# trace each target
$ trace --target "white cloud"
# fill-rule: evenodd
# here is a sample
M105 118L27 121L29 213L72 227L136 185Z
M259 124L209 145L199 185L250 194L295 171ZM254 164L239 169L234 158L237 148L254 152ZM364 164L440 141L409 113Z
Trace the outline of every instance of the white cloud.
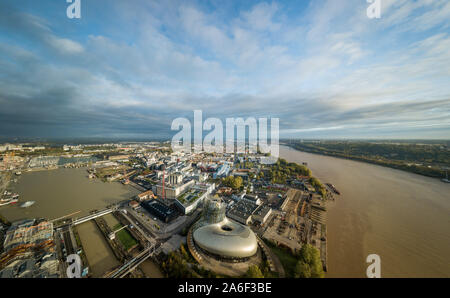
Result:
M48 43L54 48L58 51L64 54L78 54L83 53L84 49L82 45L72 40L65 38L58 38L50 34L47 38Z
M366 1L332 1L313 2L295 19L287 17L283 6L274 2L258 4L244 11L239 11L231 16L199 6L173 2L145 2L136 12L139 18L129 11L132 7L125 3L117 4L116 10L127 8L127 13L101 34L88 36L86 43L79 43L70 35L57 35L50 29L55 25L38 18L31 18L22 29L39 34L23 35L37 43L65 55L47 60L38 47L32 50L39 62L29 68L29 77L25 76L7 59L0 57L0 64L14 68L7 80L0 81L2 94L6 97L40 98L47 94L55 100L65 92L70 93L70 100L64 103L66 110L87 110L90 116L108 117L124 125L126 118L141 121L156 119L165 124L173 116L187 113L197 108L203 109L211 116L259 115L264 116L279 116L284 130L291 133L345 130L371 130L418 125L425 126L448 125L441 119L448 114L448 103L442 100L450 97L449 77L450 69L450 39L447 33L434 29L433 33L416 32L441 26L447 14L447 4L442 1L383 1L382 19L378 22L368 19L365 14ZM36 84L32 78L43 72L42 84ZM31 57L16 62L23 67ZM410 24L411 20L417 20L417 28ZM127 32L132 32L132 37L124 36ZM12 55L10 50L5 57Z

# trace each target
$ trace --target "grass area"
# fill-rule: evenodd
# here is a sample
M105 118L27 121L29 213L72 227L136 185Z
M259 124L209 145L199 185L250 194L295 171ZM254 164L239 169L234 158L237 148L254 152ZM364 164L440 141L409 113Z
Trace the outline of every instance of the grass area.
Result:
M191 204L195 202L198 198L204 194L204 192L200 192L196 191L198 192L187 192L178 197L177 199L180 203L185 204Z
M105 178L107 176L111 176L116 174L119 173L123 174L124 171L128 169L128 167L121 165L120 166L108 167L102 168L97 170L96 173L97 177L101 179L101 178Z
M294 273L295 267L298 261L298 259L293 255L289 249L285 248L279 247L268 241L265 241L265 242L276 256L278 257L284 268L286 273L286 277L294 277Z
M122 244L126 250L130 249L132 247L137 244L137 240L125 229L122 229L122 230L116 233L116 237ZM114 226L114 230L116 230L122 227L124 227L120 224L116 224L118 225Z

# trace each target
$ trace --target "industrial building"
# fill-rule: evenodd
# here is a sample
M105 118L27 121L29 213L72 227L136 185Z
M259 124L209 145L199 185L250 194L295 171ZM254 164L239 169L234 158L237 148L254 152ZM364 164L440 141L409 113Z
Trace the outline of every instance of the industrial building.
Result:
M271 214L272 210L269 206L265 205L261 205L261 202L257 196L249 195L244 195L243 198L232 205L231 206L227 213L228 217L242 224L247 225L253 222L258 222L262 224L266 221Z
M196 181L192 180L190 180L184 183L182 181L180 184L174 185L164 185L164 196L163 193L163 186L162 182L161 182L153 187L153 191L157 196L161 198L174 199L189 188L189 187L194 185Z
M259 199L257 195L253 195L245 194L242 198L242 199L259 206L261 204L261 200Z
M172 208L167 206L163 203L158 200L152 200L150 201L145 201L141 203L141 206L152 215L154 216L163 222L167 223L170 222L177 217L177 211Z
M257 222L261 223L259 224L264 224L272 213L272 209L269 207L265 205L261 205L256 209L252 215L252 221Z
M259 207L254 203L243 199L233 204L227 214L228 217L242 224L247 225L251 222L253 212Z

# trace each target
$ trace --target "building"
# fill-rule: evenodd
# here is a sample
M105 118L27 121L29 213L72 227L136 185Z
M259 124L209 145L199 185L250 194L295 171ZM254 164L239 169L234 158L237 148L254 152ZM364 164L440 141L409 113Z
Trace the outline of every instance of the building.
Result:
M170 199L174 199L187 190L187 189L195 184L195 180L190 180L185 183L177 184L179 185L174 185L166 184L164 188L165 188L165 198ZM160 183L154 186L153 189L154 192L158 197L163 198L163 186L161 181Z
M261 202L257 195L253 195L245 194L242 198L242 199L259 206L261 203Z
M42 242L51 241L53 240L53 224L47 221L43 221L38 223L33 219L31 220L26 220L20 221L13 223L7 231L5 237L4 243L3 245L5 253L16 247L21 245L25 245L32 246L41 244Z
M15 260L10 263L6 266L0 271L0 278L59 278L59 262L55 253L48 253L38 259L33 257L29 258Z
M249 177L247 172L242 172L242 169L241 171L237 171L233 172L233 176L236 177L241 177L244 181L248 181L248 177Z
M4 251L0 260L0 278L55 278L59 277L59 261L57 257L56 248L53 236L53 226L52 222L32 220L23 220L15 222L10 226L6 232L3 243Z
M169 184L172 185L177 185L181 184L183 179L183 175L178 173L174 173L169 175Z
M284 195L281 199L280 197L280 201L282 201L281 205L280 203L280 208L278 208L282 211L286 211L285 210L287 206L289 201L289 197L286 195Z
M113 155L108 157L108 159L111 161L128 161L130 156L131 155Z
M163 222L167 223L170 222L177 217L177 212L172 208L167 206L158 200L153 200L149 201L145 201L141 203L141 206L153 216L154 216Z
M175 202L177 206L183 214L188 214L195 210L204 200L215 188L215 184L197 183L191 187L188 191L182 194L176 198Z
M254 203L243 199L233 204L227 214L228 217L242 224L247 225L251 222L252 219L252 215L254 212L258 207L259 206Z
M231 169L229 164L227 163L225 163L221 165L213 175L213 177L214 179L219 178L227 177Z
M193 179L199 182L202 182L208 179L208 173L196 172L192 175L192 177Z
M261 205L256 209L252 215L252 221L255 222L259 222L260 224L264 224L272 213L272 209L269 207L265 205Z
M258 246L255 234L248 227L228 219L225 215L226 206L222 203L220 199L209 199L205 201L205 205L202 217L199 222L194 225L192 236L195 244L204 252L219 259L245 260L250 257L256 254Z
M133 200L129 202L129 206L134 209L137 209L140 205L137 201Z
M258 222L262 224L267 220L271 213L272 209L266 205L262 205L260 201L257 196L249 195L244 195L242 199L232 204L230 208L227 213L228 217L242 224L248 225L252 222Z
M150 190L145 192L144 192L137 195L137 199L140 201L156 198L156 197L152 191Z

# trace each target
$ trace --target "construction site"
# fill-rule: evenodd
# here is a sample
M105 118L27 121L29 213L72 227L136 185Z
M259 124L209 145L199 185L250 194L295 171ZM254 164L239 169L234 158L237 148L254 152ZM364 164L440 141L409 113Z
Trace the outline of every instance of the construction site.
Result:
M0 259L0 277L42 277L51 277L55 278L60 276L60 272L59 263L55 248L56 248L53 236L53 223L46 221L33 220L18 221L11 225L5 233L3 245L4 252Z

